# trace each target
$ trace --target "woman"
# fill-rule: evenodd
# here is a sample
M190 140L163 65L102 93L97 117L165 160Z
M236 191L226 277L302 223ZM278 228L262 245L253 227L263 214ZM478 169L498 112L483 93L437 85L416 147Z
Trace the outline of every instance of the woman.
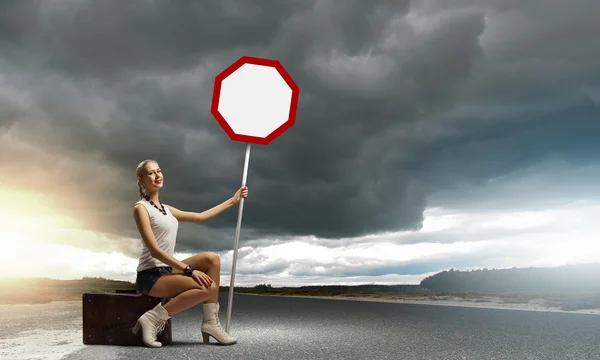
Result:
M180 261L173 257L178 227L178 222L203 222L215 217L227 209L239 203L242 197L247 197L248 189L244 186L237 191L234 196L221 204L201 213L183 211L161 202L158 193L163 186L164 176L156 160L145 160L138 165L136 172L141 199L135 205L133 215L143 241L143 246L137 269L136 286L141 293L158 298L173 298L164 306L160 303L139 318L133 330L135 334L142 328L144 343L150 347L159 347L163 345L157 341L157 336L164 328L165 322L175 314L203 302L203 322L201 327L204 343L208 343L210 335L222 344L230 345L236 343L237 339L227 334L220 324L218 316L219 309L218 294L220 283L220 256L213 252L204 252Z

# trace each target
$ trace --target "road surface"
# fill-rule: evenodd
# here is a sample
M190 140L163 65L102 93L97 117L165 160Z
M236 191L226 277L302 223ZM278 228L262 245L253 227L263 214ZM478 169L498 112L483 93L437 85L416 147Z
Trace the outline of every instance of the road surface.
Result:
M173 344L157 349L142 347L82 346L81 330L77 329L77 344L71 344L71 353L62 358L68 360L123 359L151 360L156 359L340 359L373 359L500 360L565 360L569 359L586 360L600 359L600 316L594 315L412 304L404 304L289 297L277 297L235 294L230 332L239 338L239 342L233 346L203 345L200 330L202 311L201 306L187 310L173 317ZM227 308L227 293L222 293L220 317L225 327ZM68 340L58 341L56 346L68 346Z

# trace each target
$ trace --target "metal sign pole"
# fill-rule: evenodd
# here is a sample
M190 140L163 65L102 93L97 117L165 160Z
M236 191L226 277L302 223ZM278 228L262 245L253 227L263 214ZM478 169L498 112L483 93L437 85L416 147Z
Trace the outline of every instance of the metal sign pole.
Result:
M234 286L238 248L239 238L241 227L242 214L243 212L244 198L242 197L239 204L238 216L234 246L234 251L232 265L229 293L227 315L226 332L229 332L229 327L230 323L232 306ZM242 187L246 185L249 161L250 152L250 148L251 144L247 143L243 173L242 182Z

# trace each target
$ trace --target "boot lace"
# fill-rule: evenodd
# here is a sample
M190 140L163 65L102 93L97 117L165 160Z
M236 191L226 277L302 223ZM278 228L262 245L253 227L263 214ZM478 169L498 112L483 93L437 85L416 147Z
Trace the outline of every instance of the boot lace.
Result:
M216 310L215 313L215 320L219 329L220 333L226 336L229 336L225 330L224 328L223 330L223 325L221 325L221 321L219 319L219 314Z
M220 322L218 312L216 312L215 317L216 323L218 327L222 334L227 335L228 335L222 326Z
M162 320L160 320L158 321L158 325L155 329L155 337L164 330L164 329L166 325L166 321Z

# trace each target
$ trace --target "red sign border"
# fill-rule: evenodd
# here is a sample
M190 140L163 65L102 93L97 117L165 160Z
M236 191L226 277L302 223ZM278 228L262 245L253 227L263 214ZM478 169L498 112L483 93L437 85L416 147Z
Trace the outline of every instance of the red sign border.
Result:
M275 60L248 56L243 56L215 77L214 87L211 108L211 113L230 138L230 140L263 145L267 145L295 124L300 89L279 61ZM245 64L252 64L272 67L277 70L292 91L289 116L287 121L265 137L259 137L236 134L218 110L222 81Z

